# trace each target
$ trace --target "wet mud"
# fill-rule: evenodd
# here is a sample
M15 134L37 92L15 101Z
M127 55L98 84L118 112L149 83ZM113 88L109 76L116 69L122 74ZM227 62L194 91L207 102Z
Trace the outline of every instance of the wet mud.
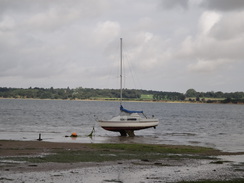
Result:
M3 166L0 175L0 182L19 182L30 183L35 182L40 183L46 182L50 183L53 182L61 183L80 182L85 183L89 182L96 183L117 182L122 183L150 183L167 182L190 181L211 179L212 180L229 180L237 178L244 178L243 163L236 163L228 161L224 161L221 163L217 163L212 160L204 160L186 159L178 161L178 160L165 159L165 160L150 161L144 160L116 161L117 162L87 163L45 163L35 164L15 162L6 162L3 170ZM235 168L238 164L239 169Z

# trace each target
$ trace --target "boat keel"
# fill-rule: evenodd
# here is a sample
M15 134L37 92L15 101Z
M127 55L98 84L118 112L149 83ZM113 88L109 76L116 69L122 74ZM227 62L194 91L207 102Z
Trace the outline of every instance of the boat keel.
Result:
M135 130L126 130L126 134L127 133L129 137L134 137L135 136L134 131Z
M126 131L125 130L121 130L119 131L121 136L127 136Z
M119 131L122 137L123 136L124 137L128 135L130 137L134 137L135 136L134 131L134 130L121 130Z

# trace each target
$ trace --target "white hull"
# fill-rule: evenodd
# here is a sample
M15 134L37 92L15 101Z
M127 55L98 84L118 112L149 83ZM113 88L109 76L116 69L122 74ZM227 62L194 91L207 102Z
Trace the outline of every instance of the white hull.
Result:
M98 121L99 125L106 130L119 132L123 130L139 130L149 128L156 127L159 123L158 119L150 118L143 118L141 117L137 114L132 114L129 116L119 116L115 117L110 120L102 120Z

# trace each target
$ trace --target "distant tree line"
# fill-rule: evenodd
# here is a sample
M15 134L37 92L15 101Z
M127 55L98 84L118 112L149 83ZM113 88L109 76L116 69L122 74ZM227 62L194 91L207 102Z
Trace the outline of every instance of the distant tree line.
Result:
M222 103L244 103L244 92L236 92L224 93L220 91L216 92L212 91L206 92L197 92L196 90L192 89L188 89L185 94L185 97L191 98L189 100L201 101L204 102L213 103L217 101L219 101ZM211 99L215 99L216 100L211 100ZM194 98L196 99L191 99Z
M120 90L116 89L103 89L83 88L81 87L73 89L67 88L58 88L54 89L53 87L49 88L37 88L39 87L25 89L21 88L12 88L0 87L0 97L3 98L28 98L49 99L87 99L106 98L110 98L110 99L114 98L116 99L120 97ZM123 98L128 99L140 99L141 95L144 94L152 94L154 93L149 91L143 90L135 90L125 89L123 92Z
M36 87L32 88L32 87L26 89L22 88L14 88L0 87L0 98L25 98L48 99L67 99L71 100L78 99L91 99L93 100L101 98L101 99L116 100L120 97L120 90L116 89L102 89L86 88L78 87L80 88L70 89L69 87L65 88L40 88ZM215 102L228 103L244 103L244 92L240 92L224 93L220 91L216 92L210 91L212 92L198 92L193 89L188 89L185 94L177 92L168 92L147 90L125 89L123 91L123 98L130 100L143 100L141 96L143 95L152 96L146 99L148 100L161 101L185 101L187 100L191 102L204 102L211 103Z
M239 99L244 98L244 92L238 92L224 93L220 91L216 92L212 91L208 92L198 92L193 89L188 89L186 92L185 96L188 97L198 97L215 98L230 98Z

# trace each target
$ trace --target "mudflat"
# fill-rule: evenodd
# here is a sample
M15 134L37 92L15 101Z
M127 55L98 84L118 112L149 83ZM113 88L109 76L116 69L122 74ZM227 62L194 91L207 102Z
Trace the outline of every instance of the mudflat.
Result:
M244 180L244 163L239 163L227 161L217 158L220 156L243 156L244 152L233 153L225 152L210 148L194 146L168 145L134 144L91 144L69 143L62 143L39 141L20 141L2 140L0 143L0 182L80 182L172 182L206 180L218 180L222 181L231 180Z

